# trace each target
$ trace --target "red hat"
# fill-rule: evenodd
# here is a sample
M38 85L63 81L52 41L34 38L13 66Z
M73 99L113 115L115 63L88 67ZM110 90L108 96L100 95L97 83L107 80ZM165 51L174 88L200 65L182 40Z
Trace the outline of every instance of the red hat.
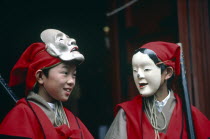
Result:
M13 68L10 74L10 77L9 86L14 86L25 82L26 84L26 93L27 95L28 91L32 90L36 82L35 74L37 70L42 69L46 67L49 67L58 63L62 61L58 58L51 56L46 50L45 44L43 43L35 43L31 45L24 51L24 52Z
M76 40L72 38L60 31L55 29L47 29L42 32L40 36L44 43L35 43L29 46L24 52L13 68L10 74L10 77L9 86L14 86L25 82L26 84L26 93L27 95L28 91L32 90L36 82L36 79L35 74L37 70L52 66L61 62L62 61L77 61L77 64L81 64L84 60L84 56L78 51L78 47L76 44Z
M166 42L156 41L158 42L151 42L146 44L141 47L142 48L146 48L151 50L155 52L157 56L165 65L170 66L174 69L176 75L180 75L180 46L177 45L177 44Z

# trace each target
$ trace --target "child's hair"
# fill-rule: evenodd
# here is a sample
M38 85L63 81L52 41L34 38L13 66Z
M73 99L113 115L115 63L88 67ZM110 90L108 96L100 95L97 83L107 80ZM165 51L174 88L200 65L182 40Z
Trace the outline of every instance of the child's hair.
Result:
M161 69L161 75L163 72L168 66L163 63L162 63L159 62L162 62L157 56L155 52L149 49L143 48L138 48L138 49L134 51L134 55L135 54L139 52L144 53L142 54L147 54L153 61L156 65L158 67ZM167 88L170 89L171 89L172 81L174 78L174 73L173 75L169 80L168 78L167 84ZM161 63L159 64L156 63Z

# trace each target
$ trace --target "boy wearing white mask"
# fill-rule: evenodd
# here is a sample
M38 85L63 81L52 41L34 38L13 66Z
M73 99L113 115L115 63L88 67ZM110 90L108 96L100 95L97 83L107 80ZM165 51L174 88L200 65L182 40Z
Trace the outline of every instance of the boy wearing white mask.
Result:
M133 100L122 103L117 105L116 109L116 116L105 138L106 139L151 139L166 138L175 139L179 138L186 139L188 138L185 114L184 113L182 107L182 102L178 92L173 92L172 87L172 81L176 80L179 75L180 77L180 46L173 43L163 42L159 41L157 42L151 42L144 45L135 51L132 60L133 75L134 81L138 90L140 95L136 96ZM192 106L192 114L195 131L196 138L202 138L202 139L210 137L209 128L210 130L210 124L208 119L198 110Z

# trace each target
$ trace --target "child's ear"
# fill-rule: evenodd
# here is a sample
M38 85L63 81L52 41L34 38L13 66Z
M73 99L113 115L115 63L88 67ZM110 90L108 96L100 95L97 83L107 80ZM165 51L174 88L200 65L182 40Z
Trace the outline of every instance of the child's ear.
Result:
M167 67L165 71L166 77L165 75L165 80L167 80L172 77L173 73L173 68L171 67Z
M39 84L43 84L44 83L43 76L44 78L44 74L42 70L37 70L35 74L36 79Z

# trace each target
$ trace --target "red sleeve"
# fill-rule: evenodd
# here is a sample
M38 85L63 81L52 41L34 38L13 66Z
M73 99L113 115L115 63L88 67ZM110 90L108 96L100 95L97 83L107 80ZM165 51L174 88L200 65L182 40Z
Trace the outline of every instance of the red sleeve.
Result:
M202 114L197 108L193 107L192 108L192 114L194 126L195 131L196 135L197 138L206 139L209 137L210 137L210 122L207 118L207 117Z
M32 112L28 106L22 103L20 103L11 110L6 116L2 122L0 128L0 134L2 135L6 135L18 137L33 138L34 138L34 134L39 134L35 132L37 132L39 128L39 126L36 122L36 118L34 116ZM36 129L36 131L33 130Z

